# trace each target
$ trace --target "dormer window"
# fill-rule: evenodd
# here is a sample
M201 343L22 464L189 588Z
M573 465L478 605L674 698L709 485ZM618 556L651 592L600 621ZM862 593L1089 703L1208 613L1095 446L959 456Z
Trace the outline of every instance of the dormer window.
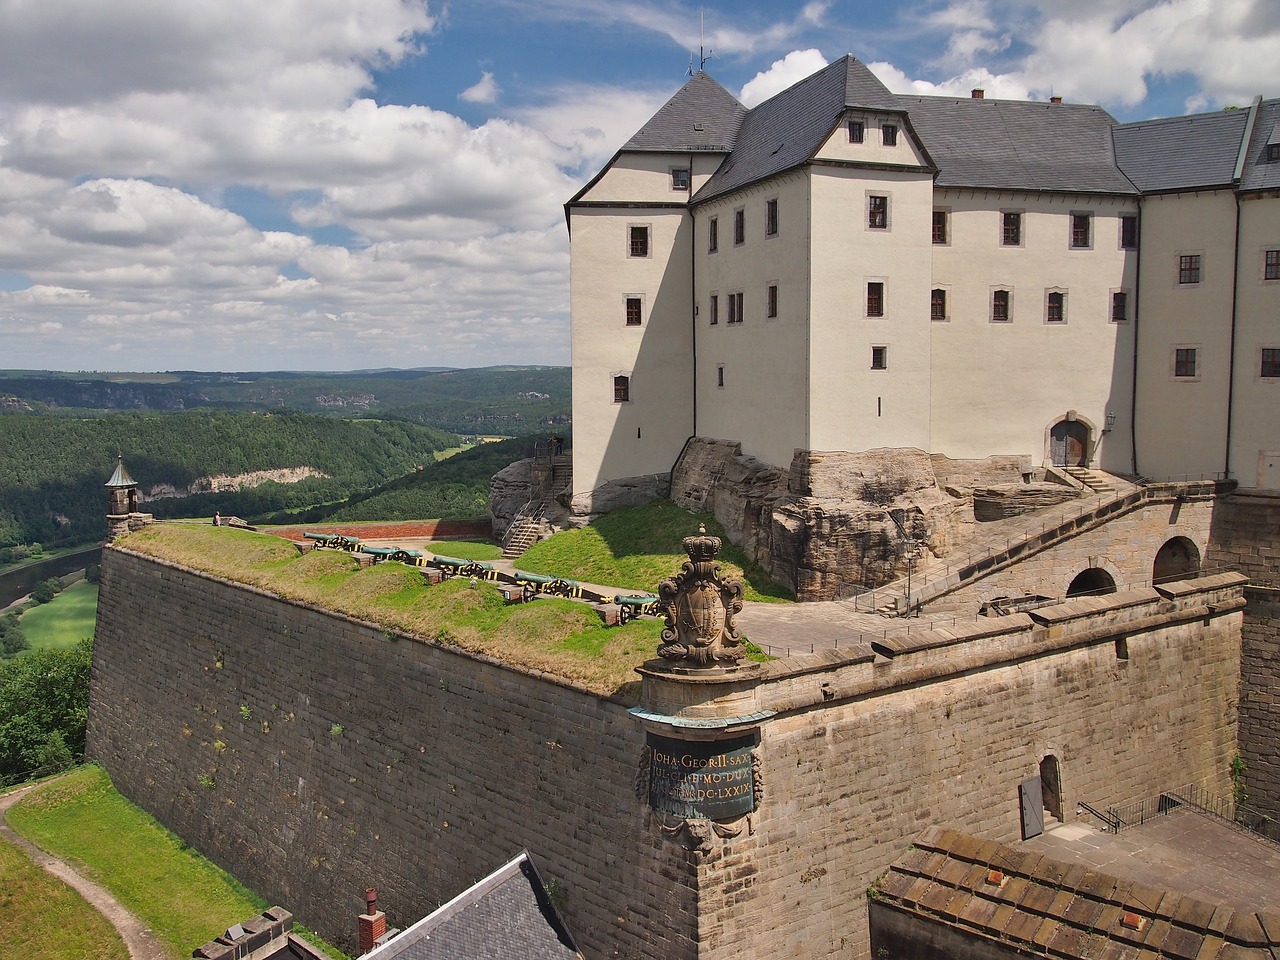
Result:
M1280 142L1276 143L1270 143L1267 147L1267 158L1268 162L1280 162Z
M865 134L865 126L863 121L859 120L848 120L848 130L849 142L859 144L864 142Z
M882 142L884 146L892 147L897 145L898 133L898 126L895 124L890 124L886 123L881 125L882 135Z
M690 189L690 170L687 168L673 168L671 171L671 190L679 192L688 192Z

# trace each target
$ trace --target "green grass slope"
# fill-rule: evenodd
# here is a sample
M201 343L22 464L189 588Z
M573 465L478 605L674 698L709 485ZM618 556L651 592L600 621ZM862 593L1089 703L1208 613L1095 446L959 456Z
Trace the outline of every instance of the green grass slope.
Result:
M21 616L20 625L31 650L64 648L73 646L79 641L94 634L98 594L98 585L78 581L57 595L51 602L31 608Z
M653 592L661 580L678 573L688 558L681 544L683 538L697 533L701 523L708 533L722 538L723 548L717 559L723 564L723 575L744 579L744 599L758 601L784 601L791 598L786 589L772 582L762 568L750 562L737 547L728 541L720 524L710 514L695 514L661 499L645 506L607 514L583 529L563 531L531 547L516 562L520 569L608 586Z

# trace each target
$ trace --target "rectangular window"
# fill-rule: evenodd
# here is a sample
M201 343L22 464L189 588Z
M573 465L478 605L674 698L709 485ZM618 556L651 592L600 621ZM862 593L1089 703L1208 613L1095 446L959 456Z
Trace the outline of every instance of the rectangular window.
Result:
M778 233L778 199L770 199L766 201L766 236L776 236Z
M711 294L709 304L709 325L718 325L718 303L719 299L717 294Z
M745 241L745 209L739 209L734 212L734 241L735 245L742 245Z
M865 136L865 126L863 121L859 120L849 120L848 127L849 142L860 144L864 142Z
M931 291L931 298L930 315L932 321L945 321L947 318L947 293L945 289L940 288L936 288Z
M629 256L635 258L647 258L649 254L649 226L634 226L629 227Z
M1047 294L1046 303L1046 322L1051 323L1061 323L1065 321L1065 296L1063 293L1054 291Z
M1179 284L1196 284L1200 282L1201 276L1201 255L1180 255L1178 280Z
M1120 244L1123 249L1136 249L1138 245L1138 217L1134 215L1121 215L1120 220Z
M1010 292L1007 290L995 290L992 294L992 299L991 318L992 322L1009 322L1010 318Z
M1178 378L1193 378L1197 376L1197 348L1175 348L1174 367L1174 376Z
M1280 348L1262 348L1261 353L1261 357L1260 376L1264 378L1280 378Z
M1075 249L1090 248L1092 241L1092 215L1084 213L1071 214L1071 227L1070 246Z
M884 283L877 281L867 282L866 311L868 317L882 317L884 313Z
M934 210L932 213L932 242L935 244L946 244L948 241L947 218L947 212L944 210Z
M718 218L712 216L708 222L708 253L715 253L718 249Z
M686 168L676 168L671 170L671 186L673 191L686 192L690 190L691 181L690 170Z
M640 326L642 323L642 299L638 297L628 297L626 300L626 326Z
M871 370L883 370L887 369L887 346L873 346L871 349Z
M1111 320L1114 322L1127 322L1127 292L1113 292L1111 299Z
M890 124L886 123L881 125L882 135L882 142L884 146L896 146L898 137L898 128L896 124Z
M1280 280L1280 250L1266 250L1264 256L1264 280Z
M620 403L629 402L629 376L618 375L613 378L614 386L614 403Z
M767 288L767 318L775 318L778 316L778 284L770 284Z
M728 313L727 320L727 324L739 324L743 322L743 293L741 292L727 294L727 307Z
M717 365L717 388L724 388L724 369L723 365Z
M888 196L871 195L868 199L868 227L874 229L886 229L888 225Z
M1009 246L1020 246L1022 242L1022 216L1020 212L1012 211L1002 213L1002 245Z

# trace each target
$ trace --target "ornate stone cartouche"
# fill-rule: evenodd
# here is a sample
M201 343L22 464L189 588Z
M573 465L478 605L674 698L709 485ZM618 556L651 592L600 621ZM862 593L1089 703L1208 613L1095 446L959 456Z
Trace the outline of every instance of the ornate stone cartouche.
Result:
M698 535L683 538L683 546L690 559L684 563L680 574L663 580L658 586L658 593L666 618L658 653L664 660L686 666L714 668L735 666L745 653L733 617L742 610L743 587L740 580L720 577L721 564L713 560L723 546L719 537L706 535L705 526L700 524Z

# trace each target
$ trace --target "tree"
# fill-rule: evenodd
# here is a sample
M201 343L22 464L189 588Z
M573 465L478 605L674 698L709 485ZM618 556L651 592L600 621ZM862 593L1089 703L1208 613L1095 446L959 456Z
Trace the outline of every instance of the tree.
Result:
M85 640L71 648L39 651L0 663L0 784L24 777L48 763L65 761L70 756L70 763L83 754L88 701L88 686L92 657L92 642Z
M85 567L84 577L85 581L92 584L100 582L100 567L96 564L90 564Z
M62 585L60 579L56 577L51 577L37 585L32 593L32 599L38 604L42 604L50 602L62 589Z

